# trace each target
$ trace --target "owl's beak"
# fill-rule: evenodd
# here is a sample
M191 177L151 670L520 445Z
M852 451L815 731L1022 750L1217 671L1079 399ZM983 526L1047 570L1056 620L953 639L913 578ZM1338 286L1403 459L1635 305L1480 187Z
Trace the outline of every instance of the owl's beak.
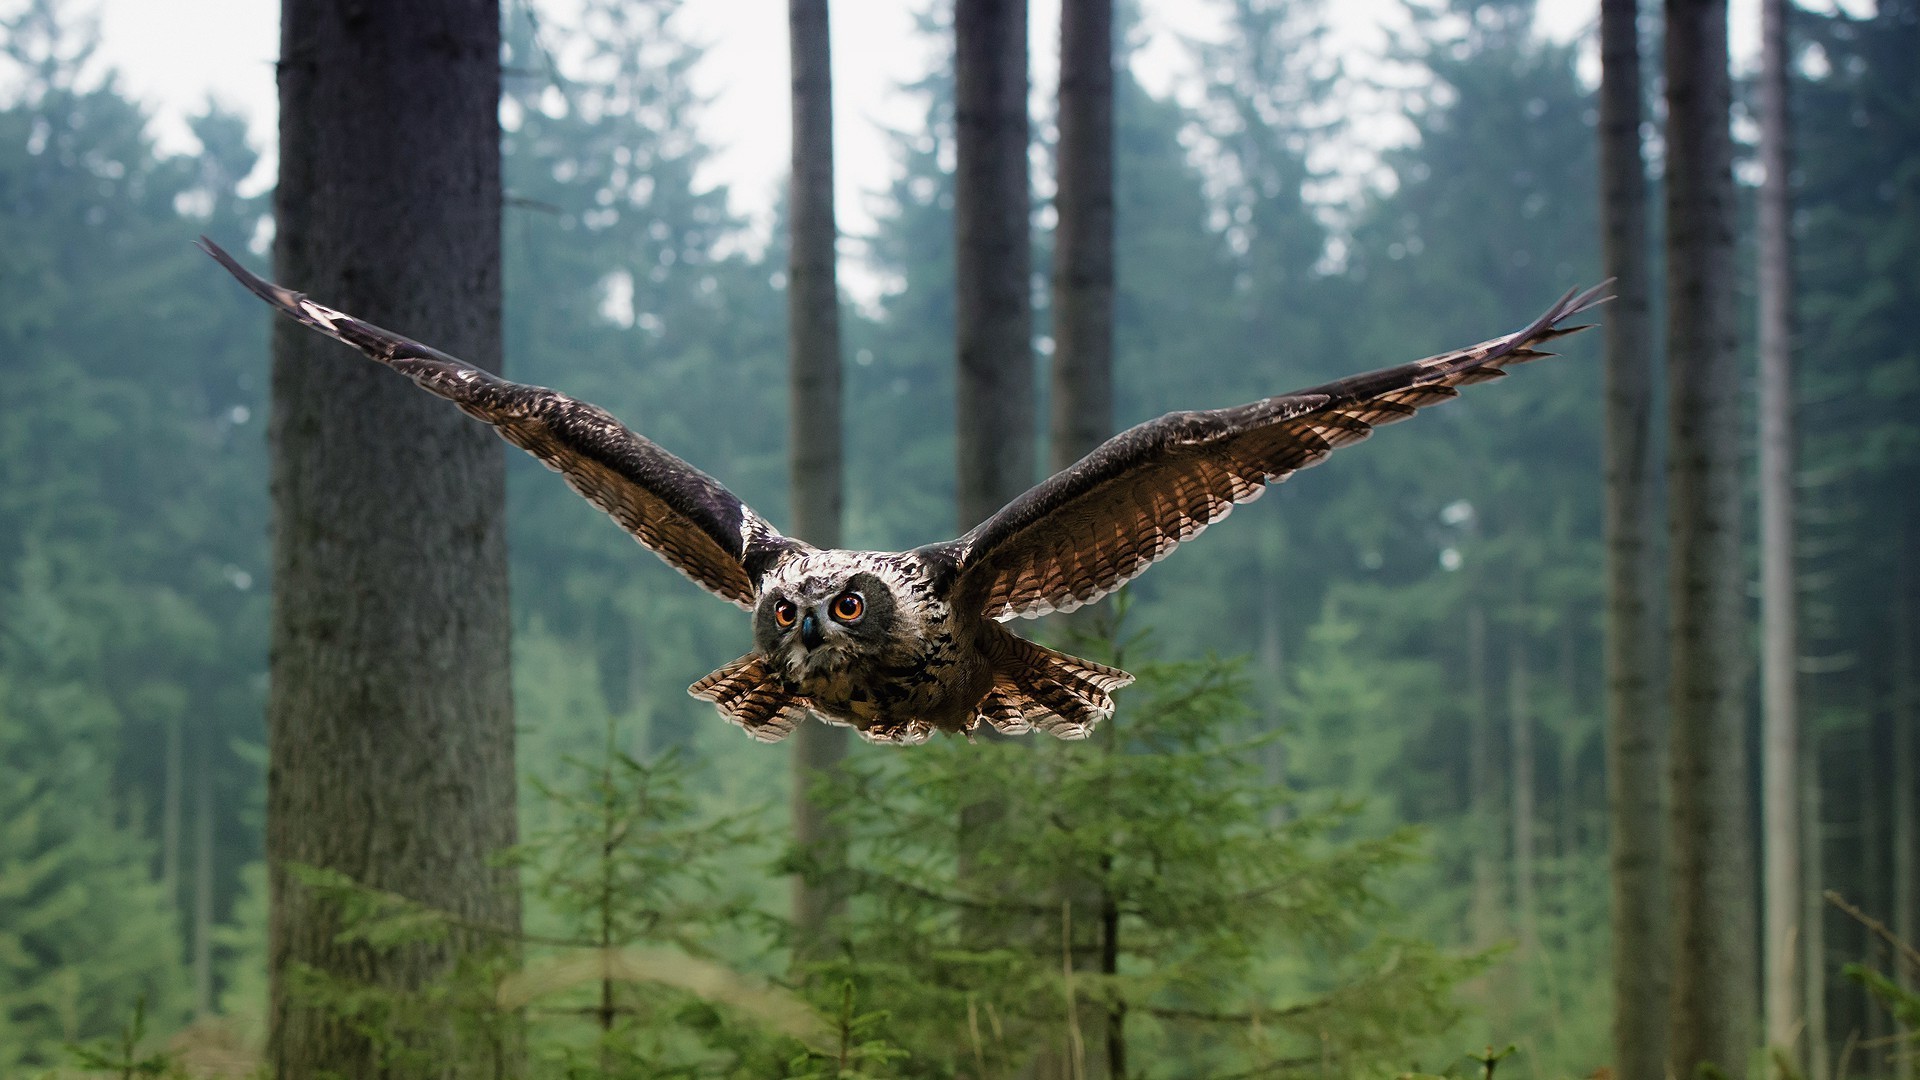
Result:
M823 628L817 615L810 611L803 615L800 625L800 636L803 643L808 649L818 648L824 641L825 637Z

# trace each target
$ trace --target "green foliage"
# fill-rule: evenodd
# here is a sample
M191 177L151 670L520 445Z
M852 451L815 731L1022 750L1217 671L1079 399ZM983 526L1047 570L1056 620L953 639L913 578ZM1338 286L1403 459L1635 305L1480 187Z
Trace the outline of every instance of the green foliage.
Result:
M117 1041L102 1041L93 1045L75 1045L69 1047L69 1054L80 1067L106 1072L123 1080L133 1080L137 1077L152 1077L167 1080L184 1080L186 1074L175 1055L167 1051L141 1052L147 1037L145 998L140 998L135 1004L132 1018L122 1030Z
M297 973L294 992L335 1012L371 1040L391 1062L409 1061L418 1031L452 1024L465 1051L462 1068L492 1069L510 1046L525 1046L532 1077L764 1076L774 1074L799 1046L831 1046L832 1035L811 1006L788 990L733 968L718 950L746 936L763 955L779 925L729 882L723 863L760 843L750 813L712 816L688 792L695 771L676 753L646 763L618 749L617 729L609 722L597 759L572 759L564 782L534 784L540 797L530 817L544 824L507 857L521 868L530 908L524 934L475 922L313 867L295 869L300 884L339 909L346 938L378 951L425 945L454 947L461 959L448 975L411 989L322 977L311 971Z
M63 1045L117 1030L134 1007L168 1027L183 1019L185 982L177 951L177 926L167 897L148 871L153 845L117 815L126 809L113 795L110 771L97 748L111 721L96 701L76 691L33 693L0 678L0 1073L57 1062Z
M1474 965L1384 929L1380 885L1414 853L1411 833L1346 837L1351 807L1305 811L1263 776L1263 740L1251 729L1245 680L1233 662L1133 663L1139 678L1121 715L1092 743L938 740L911 753L856 758L830 804L853 838L850 868L838 883L846 892L845 954L823 972L852 982L858 1001L888 1003L885 1034L910 1052L903 1076L1017 1069L1038 1047L1065 1043L1069 996L1107 1016L1124 1015L1129 1061L1161 1062L1189 1071L1222 1072L1306 1054L1331 1056L1346 1073L1388 1068L1413 1041L1453 1019L1448 993ZM1110 636L1091 650L1103 660L1124 661Z

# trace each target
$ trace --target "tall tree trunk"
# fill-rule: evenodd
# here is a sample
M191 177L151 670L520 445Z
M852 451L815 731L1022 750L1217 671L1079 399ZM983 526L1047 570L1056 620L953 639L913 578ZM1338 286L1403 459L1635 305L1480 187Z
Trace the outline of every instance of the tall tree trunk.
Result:
M1743 562L1740 541L1740 393L1733 328L1733 197L1729 125L1730 94L1725 0L1666 0L1668 377L1670 418L1669 504L1672 647L1670 699L1673 746L1673 843L1675 954L1670 1059L1673 1074L1691 1078L1702 1065L1740 1076L1751 1051L1756 982L1747 765L1740 691L1749 666L1745 655Z
M182 854L184 764L184 720L175 714L165 721L161 822L162 844L161 879L167 902L173 909L178 910L181 896L180 885Z
M1027 20L1026 0L958 0L955 4L957 161L955 180L957 424L957 507L960 529L970 528L1030 486L1035 478L1035 375L1032 349Z
M788 276L789 454L793 530L798 537L824 548L841 546L843 464L841 358L838 312L829 22L827 0L789 0L793 124L789 211L791 233ZM839 881L832 869L844 863L845 836L811 795L816 784L833 773L848 751L848 730L807 721L796 732L792 753L794 845L826 873L815 881ZM828 924L841 905L832 887L795 877L792 899L797 957L818 957L829 951Z
M1826 1000L1826 952L1824 884L1824 835L1821 823L1821 800L1818 744L1810 731L1800 753L1803 869L1801 922L1804 928L1801 975L1805 1007L1807 1075L1810 1080L1829 1080L1831 1069Z
M1920 783L1916 783L1916 754L1920 746L1920 682L1915 670L1920 637L1916 630L1913 547L1920 539L1909 525L1899 548L1898 594L1896 599L1895 678L1892 723L1892 771L1890 821L1891 930L1899 939L1909 944L1920 944L1920 881L1916 881L1916 861L1920 854L1920 830L1916 830L1916 798L1920 796ZM1894 1055L1896 1080L1913 1080L1916 1048L1910 1045ZM1897 982L1911 993L1916 987L1916 975L1911 966L1895 960L1893 968Z
M1510 643L1508 698L1510 788L1510 826L1513 855L1514 907L1520 942L1521 963L1533 964L1539 947L1535 885L1535 833L1536 829L1534 721L1532 717L1530 675L1521 634L1517 630Z
M194 1010L197 1018L211 1015L214 1007L212 961L215 823L214 818L213 779L215 754L213 736L209 725L203 724L197 753L195 816L195 863L192 920L192 949L191 964L194 992Z
M1060 32L1059 138L1052 299L1054 349L1051 372L1050 474L1069 467L1113 433L1113 333L1115 188L1113 138L1114 113L1113 0L1062 0Z
M1112 433L1114 242L1113 84L1113 0L1063 0L1060 13L1060 67L1052 306L1054 349L1050 371L1049 473L1065 470ZM1084 1034L1078 1069L1072 1053L1041 1059L1035 1075L1068 1078L1121 1077L1125 1067L1124 1004L1076 1003L1078 1030ZM1118 910L1106 882L1071 879L1060 883L1075 907L1071 925L1083 928L1088 947L1072 950L1073 966L1115 975L1121 949ZM1116 720L1109 720L1095 736L1109 756L1117 736ZM1099 612L1068 618L1086 627Z
M1493 729L1486 619L1484 609L1476 604L1467 611L1469 685L1472 713L1469 722L1469 751L1468 772L1469 814L1474 835L1472 862L1472 889L1470 918L1472 943L1477 949L1491 946L1501 936L1500 888L1496 866L1500 829L1496 818L1493 752Z
M296 971L405 991L445 972L471 939L383 950L341 941L339 911L293 880L290 865L319 867L482 923L518 930L516 879L491 859L516 838L502 443L455 409L289 320L275 321L271 437L274 516L267 850L271 870L269 1064L276 1078L446 1076L462 1069L463 1048L445 1026L409 1033L409 1055L387 1062L354 1024L300 996L293 984ZM280 179L275 198L277 278L496 371L500 362L499 12L495 0L419 0L402 6L343 0L283 0Z
M1766 173L1759 200L1759 418L1762 630L1761 677L1763 702L1762 757L1765 1037L1770 1048L1804 1073L1804 1047L1795 1044L1805 1018L1796 959L1800 950L1801 866L1799 811L1798 646L1793 486L1796 460L1794 412L1793 315L1794 293L1786 0L1762 0L1762 58L1760 80L1761 157Z
M1640 133L1643 116L1638 0L1602 0L1600 11L1602 62L1599 133L1604 262L1617 296L1605 319L1605 524L1607 611L1604 646L1607 686L1606 748L1614 1068L1620 1080L1664 1080L1671 956L1665 857L1666 801L1665 731L1655 684L1660 633L1651 599L1655 580L1652 426L1654 368L1650 302L1646 175Z

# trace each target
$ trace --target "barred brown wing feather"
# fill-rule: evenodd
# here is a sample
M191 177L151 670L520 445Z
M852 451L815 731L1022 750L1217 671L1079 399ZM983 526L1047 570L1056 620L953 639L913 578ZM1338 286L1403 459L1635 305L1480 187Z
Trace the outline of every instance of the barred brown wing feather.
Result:
M351 346L474 416L563 476L570 486L610 516L647 548L702 587L746 609L753 605L758 577L780 552L800 545L782 535L713 478L627 428L602 409L548 389L511 382L430 347L309 300L304 295L259 279L216 245L202 237L201 245L248 289L290 318Z
M1504 367L1546 356L1537 346L1580 329L1559 324L1607 299L1604 284L1581 293L1570 292L1527 328L1470 347L1234 408L1169 414L1121 433L1070 467L1030 490L959 539L921 549L928 558L949 560L957 569L956 601L998 620L1072 610L1111 592L1272 484L1370 436L1374 428L1410 418L1417 410L1457 396L1459 387L1499 378Z

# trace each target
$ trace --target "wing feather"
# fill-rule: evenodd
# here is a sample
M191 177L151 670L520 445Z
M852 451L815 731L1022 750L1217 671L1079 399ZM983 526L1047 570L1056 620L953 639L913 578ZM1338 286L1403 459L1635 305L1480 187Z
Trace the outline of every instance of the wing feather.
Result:
M1118 434L1072 466L1031 489L962 537L921 550L956 567L955 599L998 620L1068 611L1103 597L1227 515L1235 505L1257 499L1267 486L1369 437L1375 428L1407 419L1420 409L1457 397L1459 387L1501 378L1505 367L1550 355L1537 347L1582 328L1561 323L1605 301L1608 282L1582 292L1570 291L1529 326L1471 347L1232 408L1169 414Z
M254 275L204 236L200 245L248 289L293 320L352 347L495 428L498 434L562 475L568 484L671 566L707 590L751 610L761 574L786 550L805 547L781 534L713 478L627 428L605 410L545 388L511 382L430 347L319 304Z

